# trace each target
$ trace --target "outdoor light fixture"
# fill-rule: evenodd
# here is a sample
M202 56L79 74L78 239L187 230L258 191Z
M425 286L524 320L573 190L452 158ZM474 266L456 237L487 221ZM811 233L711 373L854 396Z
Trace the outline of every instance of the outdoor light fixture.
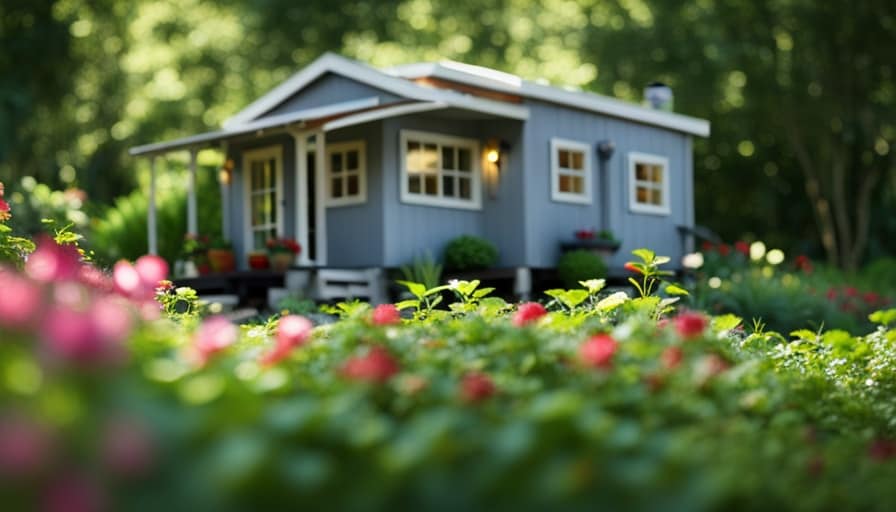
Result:
M506 158L505 153L509 152L511 145L507 142L497 138L492 138L487 141L484 149L483 158L483 169L488 191L489 197L496 198L502 162Z
M487 161L496 164L500 161L500 154L498 149L491 149L487 150L486 157Z
M223 164L218 174L218 180L220 184L225 185L230 185L232 177L232 172L234 167L234 163L232 159L227 159Z
M602 140L597 142L597 151L599 158L603 161L609 160L612 156L614 152L615 148L615 142L611 140Z

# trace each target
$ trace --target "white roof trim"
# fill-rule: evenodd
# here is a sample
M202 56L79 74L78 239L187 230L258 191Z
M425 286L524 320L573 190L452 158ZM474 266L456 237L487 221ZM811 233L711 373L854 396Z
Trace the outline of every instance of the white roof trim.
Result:
M524 106L480 98L452 91L423 87L405 79L390 75L362 63L331 53L326 53L306 67L223 123L225 128L236 128L255 119L274 108L326 73L331 72L385 91L410 99L431 102L443 102L447 105L517 119L524 120L528 118L528 109Z
M429 102L425 103L402 104L397 106L378 109L347 116L325 123L322 128L325 131L330 131L346 127L386 118L399 116L414 113L430 111L442 109L448 107L445 103L439 102Z
M381 101L376 96L362 99L339 103L286 113L261 119L257 121L225 129L203 133L169 141L137 146L130 149L129 153L134 156L169 151L211 142L270 128L285 126L306 121L370 108L378 106Z
M566 90L525 80L513 75L488 68L449 61L437 63L420 63L390 68L383 71L391 75L407 79L426 77L434 77L497 91L541 100L605 114L612 116L671 129L705 137L710 134L710 123L706 120L674 113L651 109L616 99L588 92Z

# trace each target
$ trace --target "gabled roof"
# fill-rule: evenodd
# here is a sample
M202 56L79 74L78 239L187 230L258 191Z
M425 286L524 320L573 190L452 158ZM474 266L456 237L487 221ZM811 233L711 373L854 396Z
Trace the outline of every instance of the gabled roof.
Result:
M443 103L450 107L456 107L523 120L528 119L528 109L522 105L478 97L445 88L436 88L417 84L413 80L423 78L436 78L467 86L544 101L700 136L709 136L710 122L698 118L653 109L592 93L568 90L521 79L517 76L488 68L450 61L413 64L379 70L362 63L331 53L326 53L306 67L226 121L224 128L234 127L253 121L276 107L326 73L334 73L394 94L419 101Z
M435 78L489 90L501 92L558 104L661 127L705 137L710 134L710 125L707 120L649 108L605 96L582 91L564 89L522 79L514 75L489 68L450 61L443 61L436 63L420 63L394 67L384 70L388 74L406 79Z
M522 106L480 98L447 90L441 90L423 87L402 78L392 76L362 63L331 53L326 53L279 85L224 122L224 128L232 128L253 121L276 107L326 73L333 73L409 99L427 102L440 102L449 107L455 107L510 118L524 120L528 118L528 109Z

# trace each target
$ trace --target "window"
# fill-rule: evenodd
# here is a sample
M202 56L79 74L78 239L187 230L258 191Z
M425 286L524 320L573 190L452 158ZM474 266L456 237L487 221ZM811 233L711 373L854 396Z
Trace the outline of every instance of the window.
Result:
M247 199L246 203L247 252L255 250L265 250L267 240L278 236L282 231L282 225L280 207L280 196L282 192L281 175L282 149L278 147L273 147L244 152L244 167Z
M481 208L480 177L480 168L478 158L478 143L474 140L435 134L410 131L401 131L402 183L401 196L402 202L437 206L475 209Z
M629 154L629 174L630 208L632 212L665 215L670 214L669 199L668 159L660 156L634 152Z
M326 145L327 161L327 206L337 206L359 204L366 201L366 169L365 146L364 140L351 142L330 144Z
M590 146L584 143L554 138L550 142L551 152L551 173L552 187L551 198L555 201L588 204L592 202L591 181L591 155Z

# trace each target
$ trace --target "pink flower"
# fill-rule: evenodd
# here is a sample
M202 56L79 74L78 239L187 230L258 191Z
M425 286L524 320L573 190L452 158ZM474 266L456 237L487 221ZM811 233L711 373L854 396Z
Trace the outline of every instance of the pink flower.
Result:
M293 349L304 344L310 335L313 325L308 319L297 315L288 315L279 320L276 336L276 342L275 347L261 358L262 364L269 365L275 364L288 356Z
M533 302L529 302L520 305L512 320L512 324L517 327L521 327L534 322L547 314L547 312L543 305Z
M144 300L153 298L159 282L166 279L168 271L168 266L164 259L151 255L146 255L139 258L134 265L125 260L118 261L113 268L113 277L115 288L121 294L131 298Z
M40 326L42 337L51 353L65 360L80 364L94 362L103 358L105 351L105 344L101 341L90 313L75 308L56 305L47 312Z
M372 323L375 325L385 326L386 325L392 325L400 323L401 319L399 311L393 304L380 304L374 310L372 316Z
M717 354L710 354L701 358L697 363L695 370L695 375L697 379L701 384L729 369L732 365L726 360Z
M579 353L580 359L587 365L596 368L608 369L612 367L612 360L618 346L616 340L609 335L605 334L598 334L588 339L585 343L580 346Z
M193 346L198 354L200 363L205 364L212 356L233 344L237 341L239 333L237 327L226 318L220 315L213 315L204 320L195 334Z
M31 281L20 276L13 272L0 268L0 326L15 329L27 329L31 324L42 307L42 291L39 286Z
M373 348L365 355L349 359L342 367L341 372L343 376L352 380L365 381L376 383L382 383L388 380L399 371L399 367L398 363L385 348L377 346Z
M82 264L79 270L78 277L78 281L86 286L101 292L113 292L114 286L110 276L90 264Z
M153 463L155 448L150 433L142 423L133 418L122 417L111 420L104 426L101 449L101 455L104 465L120 476L129 477L139 476L146 473Z
M671 346L673 347L668 347L661 353L661 360L664 367L671 370L677 368L680 364L684 356L682 349L679 347Z
M143 285L147 289L154 291L160 282L167 278L169 268L167 262L161 257L154 255L144 255L137 259L135 263L135 267Z
M42 426L27 418L16 416L0 417L0 476L17 478L30 476L40 470L48 461L51 451L49 435Z
M50 484L43 499L41 510L45 512L98 512L106 509L104 495L94 482L88 479L85 475L72 472Z
M71 245L60 245L47 236L40 236L35 251L29 255L25 264L25 271L28 276L37 281L48 282L72 279L76 278L79 272L80 264L80 255L76 247Z
M693 312L683 312L677 316L674 320L676 331L681 338L688 339L692 339L701 336L708 324L707 319L701 314Z
M122 298L112 295L108 295L98 298L93 304L90 311L95 332L100 338L111 346L115 346L125 341L132 331L134 322L131 309Z
M10 206L4 199L0 198L0 221L8 220L11 216L10 211Z
M483 373L473 372L465 375L462 379L460 386L461 397L465 402L476 403L484 400L494 395L497 389L490 377Z

